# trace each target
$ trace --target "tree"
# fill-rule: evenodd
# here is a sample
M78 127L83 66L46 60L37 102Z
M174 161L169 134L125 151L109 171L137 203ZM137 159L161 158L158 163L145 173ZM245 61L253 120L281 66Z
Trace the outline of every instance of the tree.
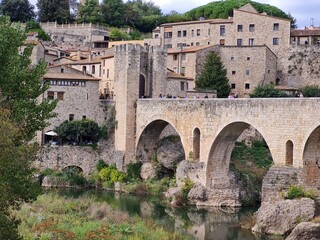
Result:
M31 62L30 58L32 47L30 46L26 48L22 53L20 51L26 36L22 31L16 28L12 27L8 17L0 17L0 74L0 91L1 93L0 104L3 108L10 109L10 118L19 128L23 129L23 137L27 142L33 138L36 131L40 130L46 126L46 120L54 116L52 112L56 105L56 102L43 101L39 101L39 97L47 90L49 86L43 83L41 80L46 71L46 64L43 62L35 66L30 66Z
M9 212L9 208L18 208L22 201L30 201L34 199L40 191L39 185L35 180L34 175L34 171L31 164L36 158L38 147L36 144L31 144L30 141L35 135L35 131L40 130L46 125L46 120L54 115L50 112L54 109L56 102L41 102L37 100L41 96L48 86L42 84L41 79L47 68L44 63L35 66L31 66L30 55L32 49L28 46L24 52L19 52L19 48L22 44L26 36L17 26L13 27L8 17L2 16L0 18L0 111L0 213L0 239L19 239L16 229L10 227L14 227L18 224L11 216Z
M124 5L122 1L123 0L104 0L102 4L102 11L105 21L111 26L119 27L123 26L124 22Z
M16 22L20 21L21 22L25 22L35 18L34 7L34 6L30 4L28 0L3 0L1 3L0 8L3 15L6 15L10 17L11 21Z
M196 89L215 90L217 91L217 95L219 98L228 96L231 90L227 76L227 71L224 67L219 55L215 52L210 52L207 56L204 66L199 76L196 80L195 85L196 83Z
M287 94L278 89L275 89L275 88L274 84L267 84L265 85L259 86L255 88L250 96L252 98L268 98L285 97L289 97Z
M49 35L43 30L38 22L34 20L33 20L26 22L26 31L29 32L37 32L38 34L38 38L45 41L51 41L51 39Z
M291 24L290 22L291 28L292 29L297 29L298 27L296 22L296 18L295 18L290 14L292 13L288 13L288 18L291 19Z
M69 22L70 20L70 15L69 0L38 0L37 4L39 21L41 22L45 22L49 21L52 22L56 21L60 24Z
M58 135L63 141L70 141L78 143L81 145L84 139L85 140L95 142L99 141L100 133L100 129L97 123L92 120L86 119L82 120L66 121L56 128L55 127L55 131Z
M77 18L77 22L82 23L101 23L104 21L102 13L101 8L98 1L96 0L86 0L85 3L79 6L78 14Z

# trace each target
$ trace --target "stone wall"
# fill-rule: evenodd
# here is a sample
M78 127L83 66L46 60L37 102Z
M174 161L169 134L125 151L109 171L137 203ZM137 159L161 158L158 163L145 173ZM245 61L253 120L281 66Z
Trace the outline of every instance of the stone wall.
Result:
M320 63L319 59L320 51L320 46L316 45L291 45L285 54L279 58L279 69L278 76L280 80L281 85L291 86L297 88L307 85L311 85L313 84L320 85L319 79L320 77Z

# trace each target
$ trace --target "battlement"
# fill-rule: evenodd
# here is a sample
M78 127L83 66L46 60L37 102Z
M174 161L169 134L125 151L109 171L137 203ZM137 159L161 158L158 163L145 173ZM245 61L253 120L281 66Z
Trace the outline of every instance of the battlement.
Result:
M76 24L78 23L72 24L59 24L56 22L41 22L40 25L43 28L67 29L76 29L83 28L98 29L108 31L108 29L102 26L93 24L92 23L88 23Z

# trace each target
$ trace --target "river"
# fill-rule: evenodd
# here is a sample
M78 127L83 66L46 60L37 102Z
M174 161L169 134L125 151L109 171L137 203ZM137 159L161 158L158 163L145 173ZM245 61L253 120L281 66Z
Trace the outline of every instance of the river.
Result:
M252 234L251 230L244 229L240 227L240 222L252 215L256 208L213 208L208 207L204 208L191 207L177 208L173 208L165 206L158 200L160 198L142 197L126 194L121 194L113 192L94 190L80 190L70 189L66 190L61 190L60 195L69 196L74 198L85 195L92 197L93 195L98 202L102 201L106 202L114 208L127 212L130 215L138 215L143 218L151 218L168 230L187 234L191 235L193 239L206 240L256 240L269 239L266 237L258 237ZM283 238L275 238L279 240Z

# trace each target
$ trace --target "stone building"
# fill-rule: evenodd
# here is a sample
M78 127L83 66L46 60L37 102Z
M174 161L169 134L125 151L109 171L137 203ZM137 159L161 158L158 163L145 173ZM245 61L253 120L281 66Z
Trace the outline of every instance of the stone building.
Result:
M263 13L258 13L256 9L254 9L250 3L240 8L233 10L233 16L228 19L212 19L195 21L172 23L163 24L158 28L153 31L153 41L150 40L148 43L162 46L168 48L179 48L183 46L215 45L238 46L255 46L266 45L276 54L289 46L290 32L290 20L288 19L274 17Z
M102 125L105 119L104 109L99 100L99 83L100 79L95 78L89 75L65 65L57 65L49 68L43 79L45 82L49 82L50 86L48 90L43 94L42 98L52 100L58 99L58 103L54 112L56 112L57 116L49 120L49 126L44 129L43 132L41 142L43 142L45 138L45 133L53 130L63 122L67 120L84 119L91 119L95 121L100 125Z
M291 31L291 35L290 42L292 45L320 45L320 27L305 27L305 29L295 29Z
M114 95L114 80L115 70L114 57L114 53L112 52L101 58L102 72L101 80L100 85L100 94L102 94L104 99L105 98L112 99Z
M88 46L92 47L96 46L97 47L102 45L100 44L109 40L109 34L108 30L100 26L91 24L92 23L86 24L58 24L55 22L48 22L46 23L40 23L42 29L49 35L51 39L54 43L59 45L64 44L70 44L74 46Z

